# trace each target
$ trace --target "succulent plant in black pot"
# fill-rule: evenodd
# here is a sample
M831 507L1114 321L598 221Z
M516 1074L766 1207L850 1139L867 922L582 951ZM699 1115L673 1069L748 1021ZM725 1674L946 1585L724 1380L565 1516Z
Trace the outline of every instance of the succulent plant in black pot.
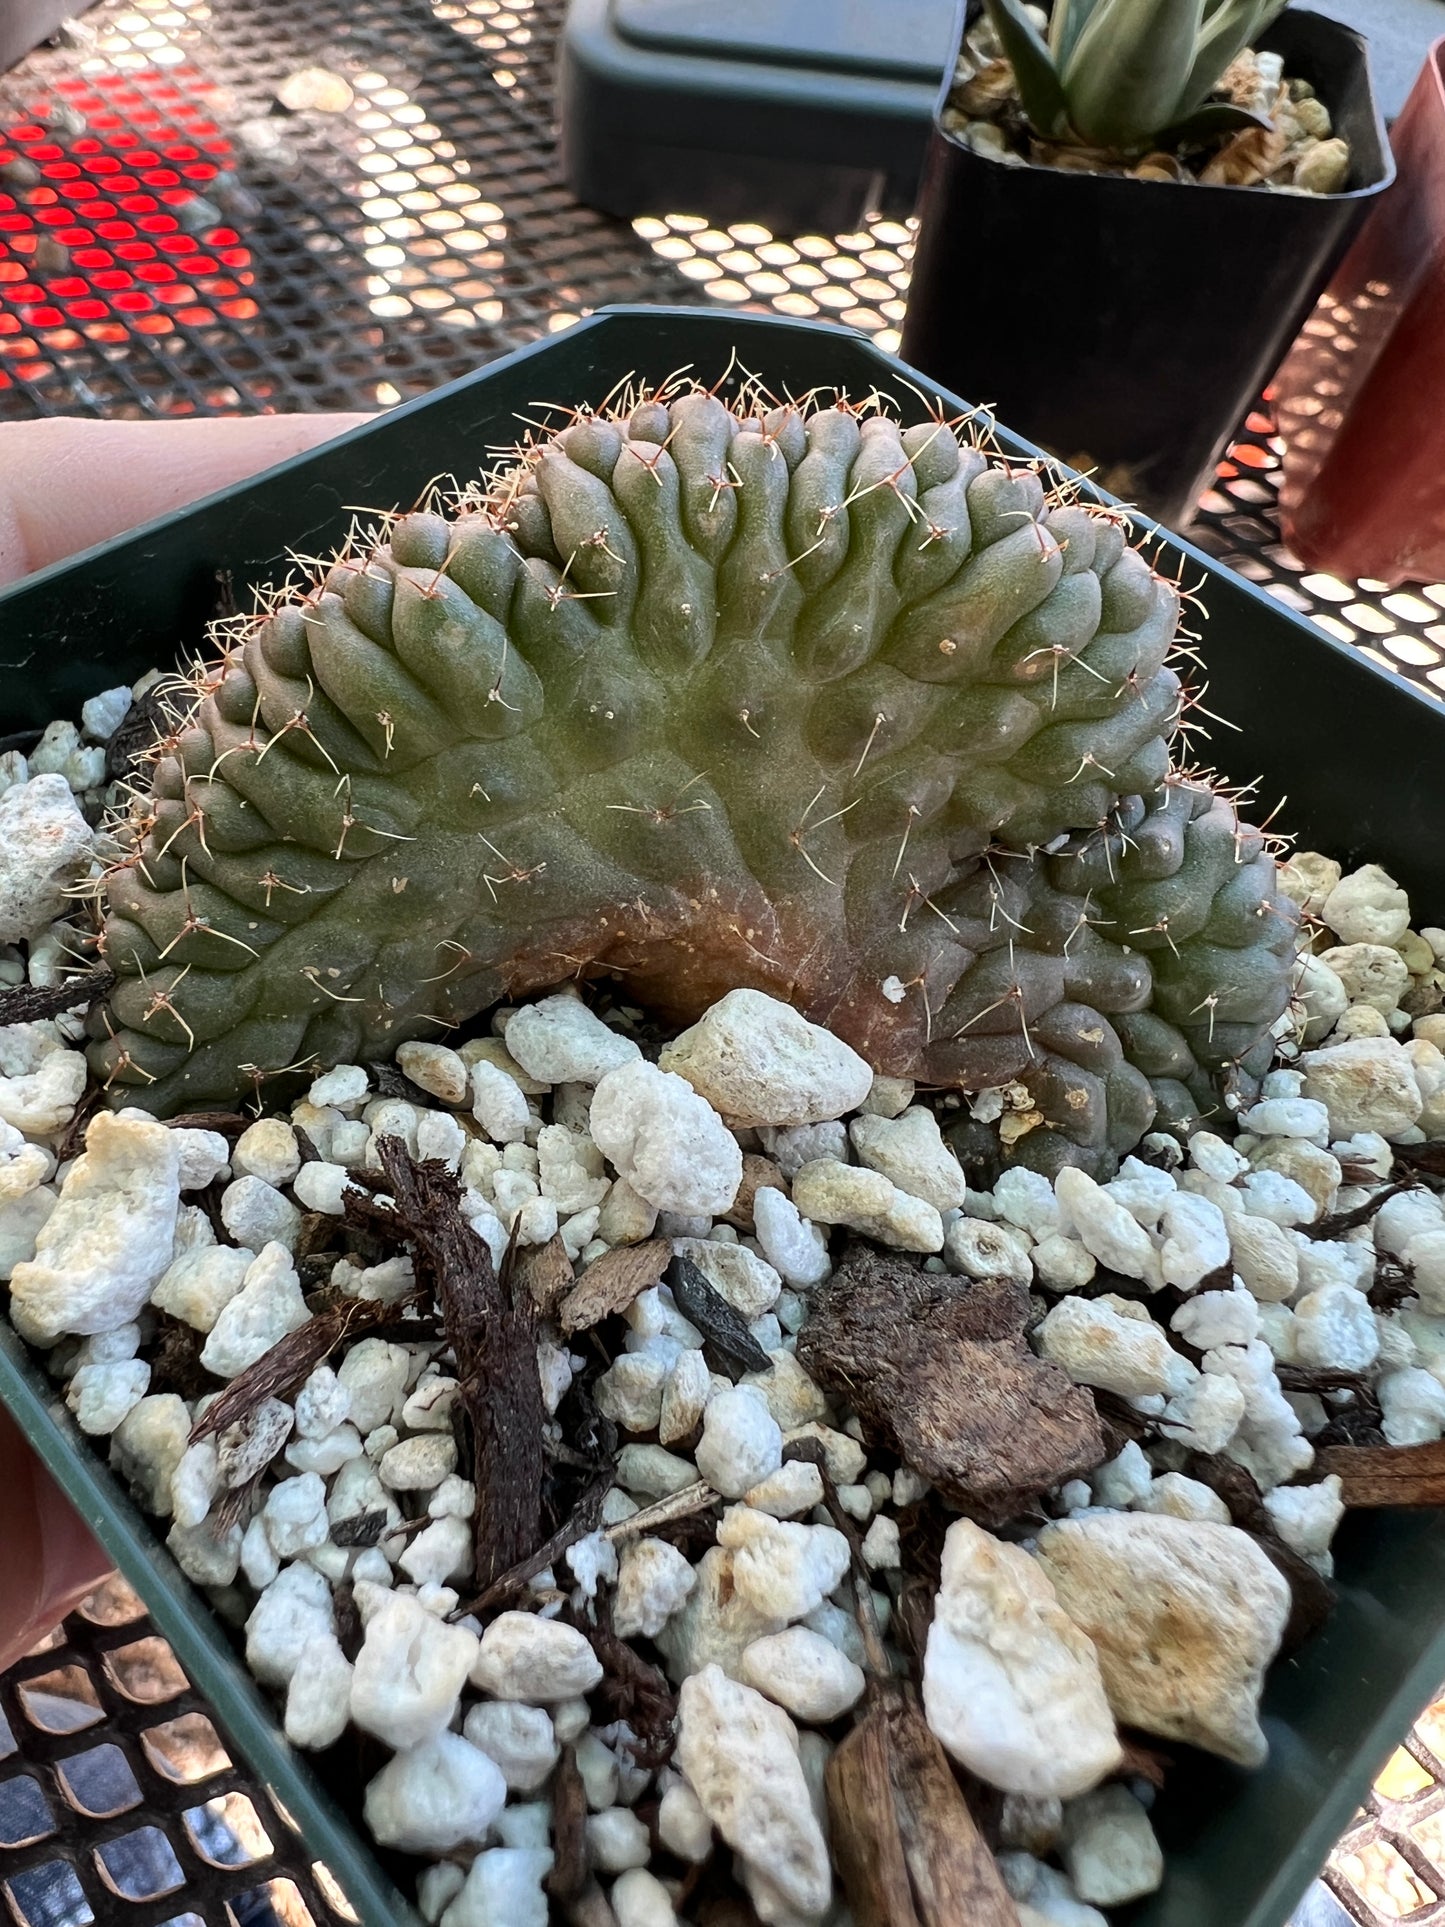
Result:
M958 64L939 105L919 206L920 234L904 332L904 354L932 375L997 406L1002 416L1166 523L1183 524L1232 430L1269 376L1370 200L1393 176L1361 38L1333 21L1273 0L1057 0L1049 15L1021 0L965 6ZM979 299L976 266L982 252L1010 299Z

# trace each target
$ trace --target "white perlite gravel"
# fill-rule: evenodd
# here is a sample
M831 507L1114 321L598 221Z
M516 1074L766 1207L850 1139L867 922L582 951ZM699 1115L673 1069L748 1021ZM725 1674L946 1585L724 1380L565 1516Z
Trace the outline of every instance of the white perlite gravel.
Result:
M843 1927L820 1807L823 1768L867 1689L847 1541L832 1523L818 1466L786 1456L798 1442L819 1446L859 1547L890 1664L907 1667L890 1626L913 1556L906 1515L930 1490L797 1364L795 1341L843 1243L857 1233L969 1290L995 1279L1033 1291L1033 1347L1077 1382L1129 1402L1144 1436L1041 1502L1049 1523L992 1532L961 1518L950 1525L920 1685L927 1719L958 1762L1005 1793L1001 1867L1025 1922L1093 1924L1167 1876L1137 1782L1118 1780L1121 1723L1257 1762L1259 1689L1285 1620L1285 1585L1187 1455L1225 1455L1253 1476L1281 1541L1327 1576L1341 1483L1312 1469L1321 1432L1360 1421L1361 1396L1329 1382L1349 1374L1379 1406L1388 1443L1430 1442L1445 1434L1445 1210L1429 1188L1404 1191L1354 1228L1320 1236L1320 1220L1367 1204L1391 1177L1396 1148L1445 1136L1445 933L1417 934L1392 879L1302 852L1284 879L1322 920L1272 1072L1241 1113L1187 1140L1151 1136L1110 1182L1010 1168L989 1192L972 1191L945 1135L961 1104L879 1076L842 1042L761 992L734 991L648 1062L625 1009L602 1017L570 990L494 1015L491 1033L402 1046L397 1061L426 1103L379 1097L364 1066L329 1067L285 1115L259 1118L231 1138L102 1111L57 1170L59 1145L86 1090L78 1015L0 1028L0 1263L17 1329L39 1347L77 1420L159 1520L180 1566L243 1633L249 1667L277 1695L291 1744L326 1749L353 1725L391 1751L365 1791L363 1818L380 1844L418 1857L417 1903L433 1927L544 1927L554 1778L567 1748L587 1796L586 1854L620 1927L674 1927L685 1870L723 1850L767 1927ZM617 1477L595 1531L483 1622L469 1615L477 1487L456 1463L457 1364L439 1337L367 1337L343 1346L298 1389L200 1444L189 1439L204 1404L151 1386L165 1323L190 1328L215 1392L310 1316L307 1213L335 1220L331 1285L395 1305L413 1286L411 1261L344 1243L343 1192L388 1134L459 1173L465 1214L495 1254L557 1240L580 1277L607 1254L659 1237L694 1264L767 1354L767 1371L743 1372L714 1351L659 1281L607 1328L610 1366L598 1375L587 1338L543 1321L537 1362L549 1414L579 1373L621 1433ZM61 885L87 874L101 765L71 730L0 795L0 976L46 974ZM681 1690L676 1751L659 1767L602 1705L598 1655L578 1627L602 1600L614 1627ZM672 1543L666 1508L710 1497L711 1534ZM128 707L123 690L86 705L87 732L103 737ZM1284 1388L1281 1368L1322 1375L1319 1392ZM1007 1096L984 1093L973 1114L1011 1115Z

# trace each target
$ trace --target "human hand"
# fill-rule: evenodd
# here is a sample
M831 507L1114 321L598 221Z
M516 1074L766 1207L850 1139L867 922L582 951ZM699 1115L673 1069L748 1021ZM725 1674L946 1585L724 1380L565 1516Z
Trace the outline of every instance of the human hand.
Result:
M106 422L67 418L0 424L0 586L272 465L360 423L365 416L312 414L143 422ZM11 1418L0 1411L0 1672L52 1629L110 1571L110 1561L39 1462Z

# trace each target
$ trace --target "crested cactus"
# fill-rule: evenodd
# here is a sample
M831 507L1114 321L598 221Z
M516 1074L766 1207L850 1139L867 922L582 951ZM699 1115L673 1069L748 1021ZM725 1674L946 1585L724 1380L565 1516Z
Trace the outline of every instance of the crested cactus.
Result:
M1031 1155L1109 1158L1147 1130L1155 1105L1208 1104L1208 1077L1254 1056L1286 1002L1293 913L1272 901L1273 862L1228 806L1170 770L1181 685L1169 666L1179 596L1128 543L1121 515L1047 490L1036 472L990 459L937 419L911 427L844 405L735 412L701 389L610 416L580 415L454 513L413 512L245 628L190 683L123 832L124 854L106 880L105 955L120 979L94 1026L93 1061L115 1098L166 1113L232 1097L275 1076L388 1053L409 1036L439 1037L495 1000L590 975L618 974L634 997L683 1020L738 984L766 989L829 1024L882 1069L969 1089L1023 1080L1049 1124Z

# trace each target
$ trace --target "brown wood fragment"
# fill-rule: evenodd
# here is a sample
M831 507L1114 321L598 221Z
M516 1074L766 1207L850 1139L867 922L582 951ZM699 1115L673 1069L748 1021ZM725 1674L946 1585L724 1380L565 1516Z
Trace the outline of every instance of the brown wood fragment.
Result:
M898 1257L853 1243L830 1280L811 1294L809 1320L798 1336L797 1359L819 1385L847 1399L861 1419L868 1441L886 1445L926 1478L956 1507L985 1526L1006 1523L1043 1491L1093 1470L1107 1455L1104 1433L1091 1395L1031 1351L1023 1335L1030 1308L1027 1289L1005 1281L974 1283L922 1270Z
M104 1105L105 1093L101 1086L95 1084L85 1094L77 1105L55 1151L57 1164L63 1165L83 1149L89 1122Z
M215 1110L180 1114L160 1121L173 1129L185 1128L210 1131L228 1137L238 1137L255 1120L238 1111L224 1111Z
M1329 1446L1317 1452L1314 1471L1320 1477L1337 1474L1342 1482L1341 1495L1347 1507L1369 1509L1388 1507L1428 1507L1445 1505L1445 1440L1402 1447L1380 1446Z
M0 1027L48 1019L82 1005L87 1005L106 993L116 982L115 972L103 966L69 978L54 986L43 986L27 983L0 989Z
M720 1215L720 1221L730 1224L740 1231L751 1234L754 1230L754 1200L759 1189L775 1188L787 1195L788 1187L779 1167L773 1160L757 1153L748 1152L743 1154L741 1183L732 1205Z
M1003 1883L997 1864L975 1823L942 1748L928 1726L910 1690L894 1682L877 1690L866 1712L830 1758L825 1777L833 1852L856 1927L1020 1927L1018 1912Z
M577 1764L575 1748L569 1744L564 1748L551 1784L553 1808L552 1822L554 1851L553 1866L544 1883L548 1896L564 1905L579 1898L588 1884L589 1868L585 1832L588 1808L584 1784Z
M654 1771L668 1761L674 1751L677 1699L662 1672L639 1655L633 1647L612 1630L606 1606L599 1598L599 1616L594 1620L565 1604L557 1615L588 1638L605 1676L589 1697L602 1704L610 1720L626 1721L637 1738L629 1749L639 1765Z
M564 1554L568 1548L596 1530L601 1517L602 1503L614 1482L613 1471L609 1468L597 1475L578 1500L571 1516L536 1550L501 1574L475 1598L457 1607L449 1617L486 1613L505 1603L532 1579Z
M542 1537L543 1431L545 1417L536 1360L536 1308L514 1278L500 1279L486 1244L461 1213L461 1181L439 1160L416 1162L400 1140L386 1135L377 1144L378 1158L419 1272L433 1287L458 1368L459 1398L470 1428L471 1478L478 1492L475 1519L475 1574L482 1588L534 1551Z
M1119 1735L1122 1756L1120 1764L1113 1777L1123 1779L1142 1778L1157 1789L1161 1790L1174 1763L1172 1756L1141 1735L1124 1728Z
M190 1437L193 1444L247 1417L268 1397L283 1397L298 1386L337 1346L396 1322L403 1305L370 1300L347 1299L282 1338L246 1370L236 1376L193 1426Z
M560 1235L555 1234L545 1245L518 1248L515 1259L515 1275L520 1286L526 1291L542 1317L551 1319L575 1283L575 1272Z
M151 1392L175 1392L190 1403L216 1389L216 1378L199 1362L204 1336L186 1323L162 1312L159 1316L158 1341L152 1361L150 1387Z
M601 1256L585 1270L579 1282L561 1303L558 1319L564 1332L570 1334L595 1326L608 1316L624 1311L638 1296L658 1283L672 1258L669 1241L655 1238L637 1245L616 1247Z
M1300 1227L1309 1238L1316 1240L1333 1240L1350 1230L1370 1222L1387 1201L1406 1191L1425 1188L1416 1179L1407 1178L1392 1183L1376 1191L1360 1205L1345 1211L1338 1211L1322 1217L1312 1224Z

